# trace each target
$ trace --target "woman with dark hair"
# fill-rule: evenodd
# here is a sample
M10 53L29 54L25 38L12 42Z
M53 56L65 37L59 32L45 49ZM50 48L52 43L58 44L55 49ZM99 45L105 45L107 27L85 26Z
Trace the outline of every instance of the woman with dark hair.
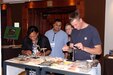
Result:
M45 36L43 36L39 35L39 31L37 27L35 26L31 26L28 28L27 35L24 39L22 43L22 54L26 55L30 55L35 54L37 56L41 56L46 55L46 56L50 54L51 50L50 44L48 38ZM45 48L46 49L45 52L44 52L40 49Z
M71 38L71 33L73 29L72 25L69 23L67 23L65 27L65 30L68 36L68 40L67 45L65 45L62 49L64 53L66 59L71 60L72 59L71 55L72 57L72 50L69 46Z

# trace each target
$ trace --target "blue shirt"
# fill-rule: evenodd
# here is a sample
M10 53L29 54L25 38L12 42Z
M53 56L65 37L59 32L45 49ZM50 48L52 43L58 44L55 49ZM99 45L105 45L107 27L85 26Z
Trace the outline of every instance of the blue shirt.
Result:
M61 30L56 33L53 31L53 29L50 30L45 33L45 36L47 36L51 45L52 50L50 56L55 57L59 57L64 58L64 55L62 49L65 44L66 46L66 44L68 41L68 37L66 33L62 30Z
M73 29L71 36L71 42L75 44L81 42L85 47L94 48L95 45L97 45L101 44L101 40L100 39L99 34L96 28L90 25L87 25L89 26L83 29L77 30L78 29ZM90 59L90 53L84 52L86 51L78 50L76 52L75 50L74 58L75 56L75 60L85 60Z

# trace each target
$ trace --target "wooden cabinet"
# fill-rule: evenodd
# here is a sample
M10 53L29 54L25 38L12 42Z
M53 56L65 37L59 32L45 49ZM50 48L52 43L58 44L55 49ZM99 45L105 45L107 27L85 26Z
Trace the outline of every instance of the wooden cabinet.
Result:
M3 61L9 59L14 58L12 57L17 57L20 53L21 55L21 48L19 47L12 48L12 47L7 48L9 47L5 48L2 47L2 63L3 65Z
M113 75L113 56L110 55L106 55L103 60L102 67L102 75ZM112 58L109 58L110 57Z

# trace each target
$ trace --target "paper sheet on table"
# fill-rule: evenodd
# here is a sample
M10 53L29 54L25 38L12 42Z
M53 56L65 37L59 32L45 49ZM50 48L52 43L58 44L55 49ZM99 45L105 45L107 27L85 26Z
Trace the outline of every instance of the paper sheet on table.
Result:
M113 59L113 56L108 56L109 59Z

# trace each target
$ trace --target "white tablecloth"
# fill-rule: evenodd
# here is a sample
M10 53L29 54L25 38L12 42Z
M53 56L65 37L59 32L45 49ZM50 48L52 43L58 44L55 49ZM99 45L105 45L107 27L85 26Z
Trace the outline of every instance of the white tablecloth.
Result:
M7 69L7 75L18 75L20 72L25 71L24 69L15 67L13 66L9 66L8 64ZM86 74L95 75L101 75L101 67L99 63L97 66L98 67L92 67L92 69Z
M7 72L6 70L7 74L8 75L17 75L23 71L25 71L25 69L19 68L13 66L9 66L8 64L7 68Z

